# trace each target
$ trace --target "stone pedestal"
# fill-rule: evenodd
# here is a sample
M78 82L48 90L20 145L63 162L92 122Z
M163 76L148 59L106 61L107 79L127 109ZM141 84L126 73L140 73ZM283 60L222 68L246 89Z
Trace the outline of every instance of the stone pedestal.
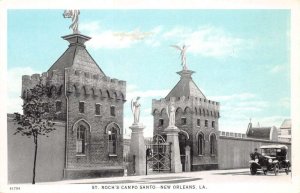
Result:
M132 175L145 175L146 173L145 169L146 159L146 151L143 133L143 129L146 128L142 125L134 124L130 127L128 127L132 130L131 134L130 149L129 158L131 162L133 168Z
M167 142L170 143L171 141L171 172L173 173L177 173L182 172L182 166L180 156L179 142L178 137L178 133L180 130L175 126L171 127L168 127L164 130L167 136Z

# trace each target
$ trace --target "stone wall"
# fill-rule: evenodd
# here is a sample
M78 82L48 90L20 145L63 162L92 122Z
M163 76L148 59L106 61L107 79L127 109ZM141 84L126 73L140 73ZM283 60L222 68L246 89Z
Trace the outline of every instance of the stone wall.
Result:
M63 179L63 171L65 160L64 152L65 150L65 122L57 122L55 125L56 130L50 133L49 137L40 136L38 139L38 150L36 168L36 182L58 181ZM32 183L33 168L34 146L33 139L25 136L21 136L20 134L14 135L15 130L18 126L13 120L14 115L8 115L7 124L7 130L8 152L7 159L8 165L8 183Z
M287 157L291 162L291 143L274 141L245 138L238 137L220 136L219 139L218 147L219 155L219 169L245 168L249 167L250 153L252 153L256 147L257 148L258 148L263 145L279 144L286 145L288 148L288 152Z

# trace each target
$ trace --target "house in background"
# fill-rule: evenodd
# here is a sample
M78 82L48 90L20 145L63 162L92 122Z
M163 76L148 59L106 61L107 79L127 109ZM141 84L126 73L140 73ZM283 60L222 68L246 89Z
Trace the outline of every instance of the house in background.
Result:
M291 119L285 119L281 125L279 130L279 134L278 139L279 141L290 142L291 142L292 135L291 134Z
M253 127L252 123L250 122L248 125L248 127L246 133L246 137L249 138L259 139L266 140L274 141L278 141L278 130L275 126L261 127L258 125L257 127Z

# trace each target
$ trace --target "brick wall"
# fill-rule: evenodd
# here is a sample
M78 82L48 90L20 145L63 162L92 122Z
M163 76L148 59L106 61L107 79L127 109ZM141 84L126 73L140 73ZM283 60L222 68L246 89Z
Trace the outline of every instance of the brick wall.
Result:
M82 93L78 94L73 94L69 96L69 121L68 144L68 168L76 168L113 166L115 165L117 166L122 165L123 157L123 101L114 99L98 97L87 96ZM90 126L90 132L87 133L88 138L86 148L86 152L85 156L76 156L76 126L74 129L73 127L76 121L81 119L85 120ZM105 129L109 123L116 123L119 127L117 142L117 157L110 157L108 154L108 135ZM95 115L95 104L100 102L101 106L101 116ZM84 100L85 104L85 113L79 113L79 102ZM110 108L113 104L115 107L116 116L110 116Z

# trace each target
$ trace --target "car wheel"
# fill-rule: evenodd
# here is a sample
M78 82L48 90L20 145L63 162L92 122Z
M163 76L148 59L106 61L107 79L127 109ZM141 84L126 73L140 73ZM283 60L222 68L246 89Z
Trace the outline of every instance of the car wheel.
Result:
M274 169L275 177L277 175L279 171L279 167L278 164L276 164L274 165Z
M250 169L251 175L255 175L257 171L257 169L251 166Z
M289 168L288 166L285 170L285 171L288 176L289 172Z

